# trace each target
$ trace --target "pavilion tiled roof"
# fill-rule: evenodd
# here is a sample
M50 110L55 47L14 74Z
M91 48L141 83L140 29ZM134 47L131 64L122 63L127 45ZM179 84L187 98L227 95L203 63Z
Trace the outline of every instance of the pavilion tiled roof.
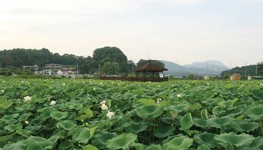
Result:
M136 72L145 71L152 71L157 72L161 71L165 71L169 70L163 67L161 67L151 63L146 63L145 65L137 67L133 70Z

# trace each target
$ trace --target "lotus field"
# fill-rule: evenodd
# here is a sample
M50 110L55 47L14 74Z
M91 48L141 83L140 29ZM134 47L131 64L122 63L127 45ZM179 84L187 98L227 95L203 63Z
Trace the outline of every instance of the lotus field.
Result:
M90 150L107 149L162 150L181 150L185 149L212 150L230 149L235 150L263 150L263 81L257 81L172 81L160 83L145 83L114 81L86 80L82 79L31 79L1 78L0 80L0 149L7 150L16 150L67 149L71 150L76 149Z

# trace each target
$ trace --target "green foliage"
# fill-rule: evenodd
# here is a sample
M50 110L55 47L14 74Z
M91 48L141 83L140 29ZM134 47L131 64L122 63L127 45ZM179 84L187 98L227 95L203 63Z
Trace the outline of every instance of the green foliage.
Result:
M0 77L0 149L6 150L11 149L105 149L197 149L201 150L218 149L262 149L263 146L262 113L263 102L261 98L262 81L242 81L238 82L226 81L192 81L183 80L155 83L148 82L144 83L130 82L75 79L28 79ZM102 111L101 106L104 101L108 109ZM55 105L51 105L51 101L56 101ZM109 113L114 115L109 118Z
M122 73L128 72L127 71L127 64L128 60L126 56L119 48L115 47L102 47L104 48L99 48L95 50L94 49L93 56L93 62L98 66L94 66L98 69L102 69L105 63L108 62L114 63L113 62L117 63L113 65L119 64L118 65L119 71ZM106 69L107 68L109 68L108 63ZM116 70L113 71L118 71L118 69Z
M137 67L140 66L142 66L148 63L149 62L156 65L161 67L165 67L164 63L158 60L148 60L140 59L138 63L137 62Z

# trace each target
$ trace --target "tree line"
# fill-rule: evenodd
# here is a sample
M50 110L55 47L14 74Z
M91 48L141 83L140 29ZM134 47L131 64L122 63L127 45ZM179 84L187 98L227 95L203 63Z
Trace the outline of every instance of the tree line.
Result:
M263 62L260 62L255 65L244 66L240 67L236 67L229 70L224 71L220 74L225 78L229 78L232 74L236 73L241 75L242 77L253 76L263 76Z
M22 66L31 65L38 65L41 69L47 64L53 63L58 64L75 66L79 71L80 73L87 74L99 73L102 74L127 74L132 73L133 69L137 66L143 65L149 61L142 59L136 64L132 60L128 60L127 56L117 47L111 47L105 46L107 47L98 48L93 51L93 55L85 57L83 56L78 56L71 54L65 54L61 55L58 53L51 53L48 49L44 48L38 50L36 49L25 49L19 48L8 50L0 50L0 68L10 69L15 68L22 68ZM165 66L161 61L153 60L152 62L163 67Z

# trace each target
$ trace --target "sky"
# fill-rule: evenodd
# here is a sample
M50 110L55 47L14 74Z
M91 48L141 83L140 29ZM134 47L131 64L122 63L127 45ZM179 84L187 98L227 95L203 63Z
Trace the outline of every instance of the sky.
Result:
M53 53L66 54L73 54L79 56L92 56L94 50L106 46L114 46L120 48L129 60L138 61L141 59L147 59L168 60L183 65L206 60L216 60L221 61L226 65L230 67L241 66L257 63L263 61L263 0L0 0L0 50L18 48L27 48L36 49L47 48Z

